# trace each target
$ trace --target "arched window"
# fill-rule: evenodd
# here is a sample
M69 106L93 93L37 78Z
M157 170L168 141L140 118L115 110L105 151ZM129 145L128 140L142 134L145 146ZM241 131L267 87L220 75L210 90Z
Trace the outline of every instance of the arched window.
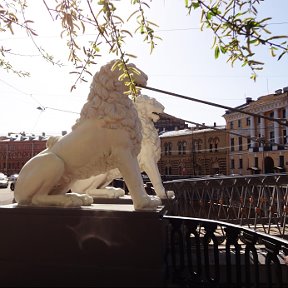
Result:
M177 143L178 149L178 153L179 155L184 154L186 154L186 147L187 145L186 141L180 141Z
M210 152L214 151L213 150L213 142L214 142L212 137L211 137L208 139L209 151Z
M217 152L218 150L218 145L220 141L221 140L217 137L215 137L214 140L214 151Z
M177 144L178 148L178 155L181 155L182 153L182 142L178 142Z
M187 144L186 141L183 141L183 154L186 154L186 148Z
M168 155L169 143L164 143L164 155Z
M198 152L201 152L202 146L202 142L203 142L200 138L198 141Z
M165 142L164 145L164 155L171 155L172 149L172 143L170 142Z
M172 144L170 141L168 144L168 154L171 155L172 153Z
M166 166L165 169L165 175L171 175L172 174L171 171L172 171L171 166Z

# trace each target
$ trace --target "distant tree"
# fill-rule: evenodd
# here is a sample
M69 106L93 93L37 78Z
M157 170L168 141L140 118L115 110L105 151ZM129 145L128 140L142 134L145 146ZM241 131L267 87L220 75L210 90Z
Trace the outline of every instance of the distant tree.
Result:
M121 79L125 80L130 93L137 93L137 87L133 80L133 74L138 71L128 71L126 64L135 56L125 52L125 41L127 36L133 38L133 34L138 33L144 36L143 42L148 44L151 53L160 39L155 33L154 29L158 26L147 19L145 12L150 8L148 1L130 0L131 15L127 20L123 20L118 14L117 5L121 5L121 1L111 0L43 0L43 10L37 13L44 13L45 8L50 14L53 21L58 21L62 28L61 37L66 38L69 51L68 59L73 63L76 71L70 72L76 74L77 78L71 89L75 88L79 80L86 81L86 74L92 75L89 70L91 65L95 64L95 58L107 53L113 53L119 60L116 65L124 72ZM222 52L227 57L227 61L232 64L236 61L249 66L252 72L251 78L255 80L257 76L256 71L263 69L264 63L257 60L256 47L260 45L265 46L271 51L271 56L280 60L288 51L288 46L286 41L287 35L272 35L268 29L270 17L258 19L257 5L263 0L184 0L183 4L190 15L195 10L200 11L200 21L202 29L211 29L214 34L214 55L216 60ZM48 61L54 64L61 65L60 61L55 61L53 56L49 55L45 50L36 44L37 32L37 27L33 27L33 19L26 19L25 11L28 5L33 5L33 1L25 0L7 0L0 3L0 32L10 32L14 34L15 25L25 30L43 57ZM21 76L29 76L29 72L18 70L7 61L5 55L12 52L9 48L1 46L0 51L0 66ZM94 41L87 43L81 48L79 42L79 36L91 27L96 31ZM124 24L133 21L133 30L129 31L123 28ZM84 56L81 55L84 50Z

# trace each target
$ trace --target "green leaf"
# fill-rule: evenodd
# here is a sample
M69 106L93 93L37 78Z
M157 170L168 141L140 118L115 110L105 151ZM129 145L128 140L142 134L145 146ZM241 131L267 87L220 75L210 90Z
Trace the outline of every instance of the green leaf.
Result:
M206 16L207 20L211 20L211 19L213 15L213 13L209 12L208 12Z
M125 30L121 30L121 33L126 33L133 38L133 35L129 32L131 31Z
M160 26L155 23L147 20L146 22L154 26L158 27Z
M136 11L135 11L128 17L126 21L128 22L135 14L139 12L137 9Z
M192 4L191 4L194 9L196 9L200 7L200 6L199 2L192 2Z
M228 51L227 50L226 47L225 47L221 45L220 48L220 49L223 55L224 54Z
M269 38L266 39L266 41L274 40L275 39L279 39L288 38L288 36L284 35L279 35L277 36L273 36Z
M255 83L256 81L257 75L255 74L257 73L253 73L250 77L250 79L252 79Z
M218 45L215 47L214 54L215 59L218 59L220 52L219 46Z
M288 51L285 51L281 53L278 58L278 62L285 54L287 54Z
M270 48L271 56L273 57L277 56L276 55L274 50L277 50L272 47Z

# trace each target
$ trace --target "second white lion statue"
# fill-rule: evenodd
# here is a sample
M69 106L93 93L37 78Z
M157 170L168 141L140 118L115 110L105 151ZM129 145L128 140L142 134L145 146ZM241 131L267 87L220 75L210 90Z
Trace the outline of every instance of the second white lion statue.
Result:
M159 120L159 116L164 110L164 106L154 98L142 94L137 97L135 101L135 106L141 122L142 130L142 135L141 150L137 157L141 171L147 174L153 186L156 195L162 199L171 198L174 196L173 191L165 191L158 168L157 164L161 157L161 149L160 140L157 129L155 127L154 123ZM105 173L85 179L74 182L70 189L74 192L85 193L94 197L113 198L123 197L126 192L122 189L108 186L114 179L123 177L117 168Z
M47 142L47 148L29 160L20 171L14 193L15 200L20 205L79 207L83 205L91 205L94 198L86 194L72 193L67 193L74 182L78 180L105 173L115 168L119 169L124 179L132 199L135 210L155 210L161 203L161 199L156 196L148 195L145 190L137 157L140 151L142 138L141 129L141 123L132 100L126 95L127 87L125 81L120 81L119 77L123 72L119 70L117 60L113 60L105 65L94 75L87 100L82 108L80 116L69 133L62 137L50 137ZM133 74L136 84L143 86L147 84L148 76L133 64L127 63L127 67ZM137 74L133 69L137 69L141 72Z

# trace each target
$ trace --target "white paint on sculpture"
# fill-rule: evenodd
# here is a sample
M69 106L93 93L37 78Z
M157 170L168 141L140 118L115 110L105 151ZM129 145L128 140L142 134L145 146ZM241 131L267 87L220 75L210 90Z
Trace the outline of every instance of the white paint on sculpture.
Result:
M165 191L158 168L157 164L161 156L161 148L159 136L154 124L159 120L159 114L163 113L165 107L155 99L146 95L140 95L136 98L135 105L138 115L141 122L142 132L141 150L137 157L141 172L145 172L148 176L152 184L157 196L163 199L168 198L172 198L174 195L173 191ZM124 196L125 192L123 189L111 187L108 186L114 179L122 177L119 169L113 169L104 174L93 176L87 179L77 181L71 186L71 190L80 193L86 193L94 197L117 198Z
M118 80L122 72L116 69L112 72L111 68L116 61L112 61L105 65L94 75L87 101L82 108L80 117L72 128L71 132L62 137L51 137L47 142L47 148L29 160L20 171L14 193L16 202L20 205L79 207L83 205L89 205L93 204L93 198L87 194L67 193L75 181L106 173L108 171L118 168L124 179L132 199L135 210L150 209L155 210L161 203L160 197L150 196L145 191L137 158L140 151L142 138L141 129L141 123L132 100L124 93L127 88L123 81ZM137 84L146 86L148 77L138 67L141 74L134 75ZM126 65L135 67L134 63Z

